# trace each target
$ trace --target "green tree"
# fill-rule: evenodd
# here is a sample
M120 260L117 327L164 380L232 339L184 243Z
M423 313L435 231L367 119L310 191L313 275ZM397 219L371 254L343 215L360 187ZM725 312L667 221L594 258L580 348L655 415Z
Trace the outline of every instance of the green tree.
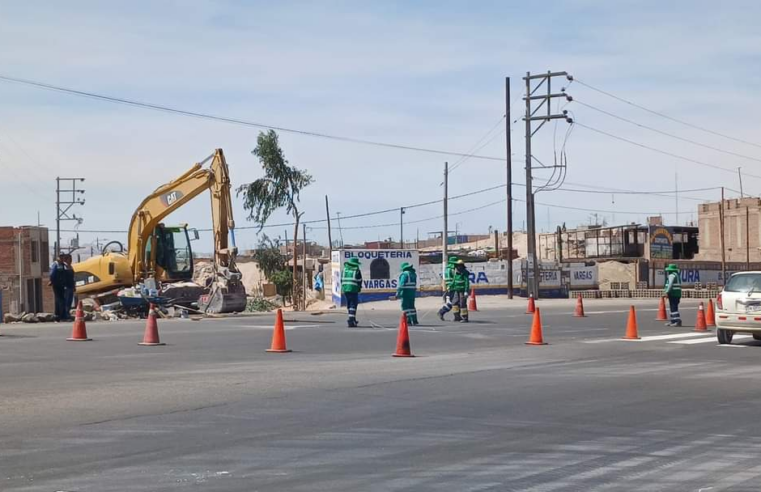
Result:
M239 195L243 195L244 207L249 213L248 219L259 225L260 231L273 212L281 208L285 208L286 213L293 216L295 220L293 246L293 287L298 286L297 265L297 251L299 223L302 214L298 208L300 192L314 181L311 175L305 171L289 165L279 144L279 139L277 134L273 129L266 132L260 132L257 138L257 144L252 152L258 159L264 171L264 176L251 183L240 186L237 191ZM294 305L296 305L297 293L298 289L294 289Z
M273 241L265 234L263 234L253 255L253 259L257 262L259 268L267 279L271 281L274 273L285 270L284 258L280 251L280 241L277 239Z

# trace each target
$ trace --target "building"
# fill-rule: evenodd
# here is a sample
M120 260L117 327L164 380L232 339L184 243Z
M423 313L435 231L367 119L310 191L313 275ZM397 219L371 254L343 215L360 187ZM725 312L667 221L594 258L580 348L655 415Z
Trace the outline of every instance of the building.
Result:
M552 261L572 261L592 259L645 259L650 260L693 259L698 252L698 228L689 226L664 226L658 221L652 221L647 225L633 224L609 227L593 226L583 226L576 229L563 230L559 229L556 233L540 234L537 247L540 259Z
M724 249L726 262L761 262L761 244L759 235L761 230L761 199L755 197L738 199L724 200ZM700 230L700 254L695 258L704 261L722 261L721 226L721 202L702 204L698 206L698 223Z
M0 314L27 312L54 312L54 300L51 288L47 286L49 267L51 263L48 238L48 229L44 227L23 226L18 228L10 227L0 227L0 298Z

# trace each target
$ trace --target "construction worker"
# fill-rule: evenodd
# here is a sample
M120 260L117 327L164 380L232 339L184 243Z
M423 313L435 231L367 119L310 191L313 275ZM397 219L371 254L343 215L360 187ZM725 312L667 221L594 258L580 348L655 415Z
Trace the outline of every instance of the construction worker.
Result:
M396 295L401 301L401 309L406 315L408 323L414 325L419 325L415 305L415 301L417 285L417 275L414 267L410 264L405 262L401 264L401 273L398 280L397 291Z
M452 281L454 277L455 267L458 260L456 256L450 256L447 261L447 265L444 274L444 301L445 303L439 311L438 314L440 321L445 321L444 315L453 309L452 300L453 293L451 287Z
M346 298L348 314L348 327L354 327L358 326L356 315L359 299L359 294L362 288L362 275L360 269L360 262L358 258L353 257L345 262L342 278L341 287L342 292Z
M455 266L454 275L452 281L452 286L453 296L452 300L454 316L454 321L468 323L467 295L470 289L469 273L463 260L458 260Z
M670 321L665 325L672 327L682 327L682 322L679 310L679 305L682 293L681 284L681 276L678 267L674 264L669 264L665 269L666 277L666 281L664 289L664 294L668 297L670 314Z

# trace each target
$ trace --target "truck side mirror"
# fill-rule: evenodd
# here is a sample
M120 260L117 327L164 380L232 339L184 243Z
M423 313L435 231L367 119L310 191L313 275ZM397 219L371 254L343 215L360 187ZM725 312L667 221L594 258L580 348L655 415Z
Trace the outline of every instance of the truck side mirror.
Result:
M198 240L200 239L198 230L196 229L191 229L192 235L192 239L190 240Z

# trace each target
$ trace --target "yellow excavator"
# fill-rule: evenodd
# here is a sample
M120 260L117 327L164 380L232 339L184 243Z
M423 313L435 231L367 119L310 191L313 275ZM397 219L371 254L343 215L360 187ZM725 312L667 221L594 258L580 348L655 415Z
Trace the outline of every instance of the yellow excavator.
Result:
M240 312L246 308L246 295L240 274L235 262L237 251L235 246L234 223L231 201L231 186L228 167L222 149L217 149L214 153L174 180L160 187L142 201L132 216L128 234L128 243L126 251L121 243L111 242L104 247L102 254L73 265L77 292L81 296L98 295L141 284L151 279L161 284L192 280L194 269L191 241L187 225L166 226L160 221L206 190L210 191L211 197L214 243L213 276L205 287L207 292L199 297L199 308L206 313ZM110 251L111 245L119 245L119 251ZM199 231L191 230L197 240Z

